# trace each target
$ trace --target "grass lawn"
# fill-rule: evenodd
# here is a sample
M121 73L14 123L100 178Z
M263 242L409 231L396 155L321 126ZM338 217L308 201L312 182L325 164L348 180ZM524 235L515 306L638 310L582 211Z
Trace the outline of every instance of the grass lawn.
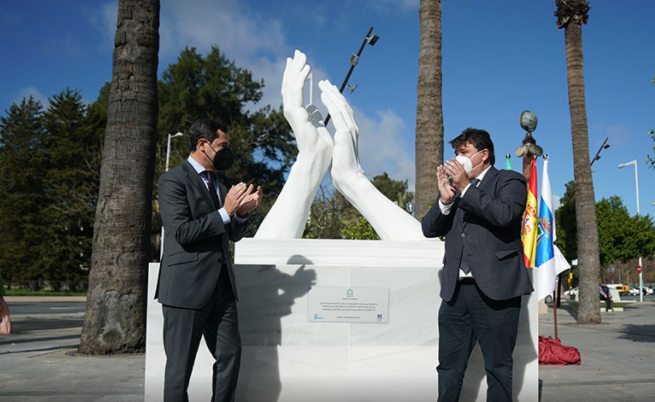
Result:
M75 291L77 292L65 291L43 290L33 291L29 289L6 289L6 293L5 296L85 296L88 294L84 291Z

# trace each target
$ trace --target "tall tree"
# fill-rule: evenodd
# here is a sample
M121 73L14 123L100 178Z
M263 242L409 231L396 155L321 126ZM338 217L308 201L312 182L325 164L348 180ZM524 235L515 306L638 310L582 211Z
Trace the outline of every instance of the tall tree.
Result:
M46 166L44 181L47 200L39 212L47 225L43 225L42 229L47 239L48 246L36 251L42 258L44 265L44 272L38 278L54 280L51 284L57 289L60 280L76 281L85 278L90 267L94 216L98 191L102 129L97 119L88 117L92 115L77 90L66 89L50 99L50 104L44 115L44 123L47 134L44 140L45 156L43 160Z
M596 214L598 226L599 254L601 269L605 269L610 265L635 259L640 256L647 256L655 253L655 228L652 219L649 215L638 215L630 216L629 211L619 196L612 196L608 199L604 198L596 203ZM568 182L567 191L562 199L562 205L556 212L557 244L567 260L571 261L578 258L577 249L577 228L575 208L575 199L573 195L573 182Z
M619 196L612 196L608 199L603 198L596 205L596 214L598 218L599 247L600 261L603 267L618 261L625 262L636 257L652 255L655 251L655 228L649 215L639 215L631 216Z
M143 351L145 344L147 281L147 268L150 257L151 205L154 174L154 160L157 136L158 101L157 96L157 75L159 36L158 32L160 4L159 0L119 0L111 85L100 178L100 186L94 226L94 236L87 306L79 351L88 354L105 354Z
M584 86L582 27L588 20L589 3L584 0L555 0L557 23L558 28L565 28L565 37L569 99L572 133L572 143L574 155L574 174L576 194L576 218L577 222L580 289L580 297L578 322L590 324L601 322L598 292L598 284L600 268L597 224L596 220L594 191L590 164L588 132Z
M42 161L45 155L43 144L45 136L41 103L30 97L19 104L12 104L5 117L0 118L0 261L4 279L34 279L43 268L38 254L33 251L44 248L42 228L43 220L39 213L42 206L46 204L44 189L45 166Z
M443 162L443 155L444 145L443 141L444 133L442 99L442 65L441 0L420 0L419 16L421 30L417 95L417 116L415 150L416 169L415 208L415 215L419 220L425 215L438 195L438 185L435 176L437 166Z

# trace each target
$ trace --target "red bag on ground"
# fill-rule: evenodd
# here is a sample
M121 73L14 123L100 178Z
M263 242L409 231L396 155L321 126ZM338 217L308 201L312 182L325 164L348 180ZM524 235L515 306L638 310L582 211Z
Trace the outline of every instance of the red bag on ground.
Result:
M561 340L549 338L543 336L539 336L539 365L580 365L581 362L580 353L575 347L565 346L561 345Z

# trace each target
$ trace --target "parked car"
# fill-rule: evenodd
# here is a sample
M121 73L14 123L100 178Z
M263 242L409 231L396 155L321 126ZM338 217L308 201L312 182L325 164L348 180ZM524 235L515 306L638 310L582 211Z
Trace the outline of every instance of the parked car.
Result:
M615 288L618 292L620 297L621 296L629 294L630 294L630 288L628 285L618 284L609 284L607 285L611 290L611 288Z
M653 289L647 287L643 287L645 288L642 288L643 294L646 295L653 294ZM638 287L634 287L636 288L631 288L631 295L640 295L640 291Z

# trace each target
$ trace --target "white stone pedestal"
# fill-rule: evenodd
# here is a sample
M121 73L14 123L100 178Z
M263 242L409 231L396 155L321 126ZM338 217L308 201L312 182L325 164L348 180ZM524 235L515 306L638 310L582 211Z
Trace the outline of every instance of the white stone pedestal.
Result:
M443 256L443 243L439 241L392 242L388 241L308 240L264 240L244 239L236 245L236 272L240 301L238 305L243 349L242 362L236 400L254 402L347 401L360 402L435 401L437 397L438 332L437 315L439 306L440 274ZM308 293L313 286L389 288L389 323L353 323L311 322L308 318ZM518 339L514 357L514 396L520 402L538 400L538 371L537 350L538 322L536 296L524 297ZM153 298L159 265L151 263L146 362L146 401L162 400L164 362L161 307ZM190 401L210 400L212 358L203 343L199 350L189 391ZM467 371L461 401L486 401L486 383L481 354L476 346Z

